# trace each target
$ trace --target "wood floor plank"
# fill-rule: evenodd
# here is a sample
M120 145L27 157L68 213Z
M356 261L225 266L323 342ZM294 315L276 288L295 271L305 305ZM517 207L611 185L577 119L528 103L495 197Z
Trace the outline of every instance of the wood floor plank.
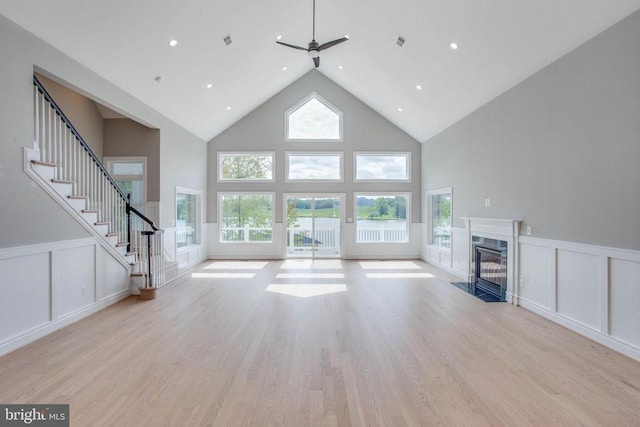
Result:
M328 261L210 262L201 265L187 282L160 291L157 300L144 302L132 297L16 351L0 358L0 403L70 403L72 425L141 426L447 426L502 426L640 425L640 364L521 308L504 303L485 303L448 284L455 278L420 261L386 262Z

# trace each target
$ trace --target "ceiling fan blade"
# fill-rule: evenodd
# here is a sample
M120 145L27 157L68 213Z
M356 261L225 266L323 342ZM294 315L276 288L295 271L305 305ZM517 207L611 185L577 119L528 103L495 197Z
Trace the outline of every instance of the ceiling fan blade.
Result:
M317 49L319 51L323 50L336 45L345 41L350 40L346 37L342 37L344 38L337 39L320 45Z
M320 58L318 57L314 57L313 60L316 68L318 68L320 64Z
M278 41L276 41L276 43L292 48L300 50L308 51L308 49L303 47L297 46L282 42Z

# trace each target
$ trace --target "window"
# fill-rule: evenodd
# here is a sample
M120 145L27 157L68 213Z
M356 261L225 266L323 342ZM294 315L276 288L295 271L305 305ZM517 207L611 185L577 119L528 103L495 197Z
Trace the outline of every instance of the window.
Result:
M218 181L274 181L274 153L255 152L235 153L230 153L218 152Z
M397 181L410 182L410 153L382 153L356 152L354 156L355 181Z
M438 190L428 191L426 199L428 205L426 210L428 216L428 233L427 240L430 245L436 246L450 250L451 244L452 201L452 190L450 187Z
M180 187L176 187L176 245L178 249L181 248L199 244L200 240L200 229L199 225L201 217L200 213L201 207L201 192L199 191Z
M133 207L144 213L145 213L146 193L146 157L104 157L103 160L107 166L108 170L122 191L127 194L131 194L131 203Z
M406 193L399 194L389 193L356 193L355 197L356 217L356 243L408 243L408 214L410 210L410 195Z
M337 152L329 153L293 153L289 152L285 154L287 158L286 167L286 181L342 181L342 172L343 166L342 153Z
M236 193L232 194L226 193L219 193L220 219L220 242L273 242L273 208L274 198L273 193Z
M342 112L326 100L315 93L312 93L286 112L285 115L285 141L342 141Z

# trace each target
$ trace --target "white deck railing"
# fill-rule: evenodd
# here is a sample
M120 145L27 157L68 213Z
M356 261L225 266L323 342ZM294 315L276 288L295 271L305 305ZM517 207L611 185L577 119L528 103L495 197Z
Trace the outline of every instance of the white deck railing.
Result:
M374 228L369 228L357 227L357 234L356 243L400 243L408 241L407 232L405 227Z
M340 227L290 227L287 231L287 250L289 254L310 252L314 250L318 252L333 253L339 254L341 245L340 234ZM357 230L357 243L402 243L408 241L408 235L405 227L394 227L376 228L372 227L364 228L360 226ZM271 242L273 238L272 228L256 227L229 227L221 226L221 241L226 242Z

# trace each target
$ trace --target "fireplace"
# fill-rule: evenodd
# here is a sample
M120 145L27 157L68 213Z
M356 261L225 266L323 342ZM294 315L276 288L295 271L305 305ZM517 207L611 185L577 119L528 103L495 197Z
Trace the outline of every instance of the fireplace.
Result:
M507 286L508 280L508 264L507 257L508 253L507 249L508 245L506 241L498 240L484 237L474 236L472 238L473 249L472 253L473 273L474 271L473 283L477 289L488 293L496 297L501 301L506 301Z
M519 296L519 249L518 245L521 220L517 219L477 218L464 217L465 227L468 233L468 250L466 283L475 295L488 301L506 301L517 305Z

